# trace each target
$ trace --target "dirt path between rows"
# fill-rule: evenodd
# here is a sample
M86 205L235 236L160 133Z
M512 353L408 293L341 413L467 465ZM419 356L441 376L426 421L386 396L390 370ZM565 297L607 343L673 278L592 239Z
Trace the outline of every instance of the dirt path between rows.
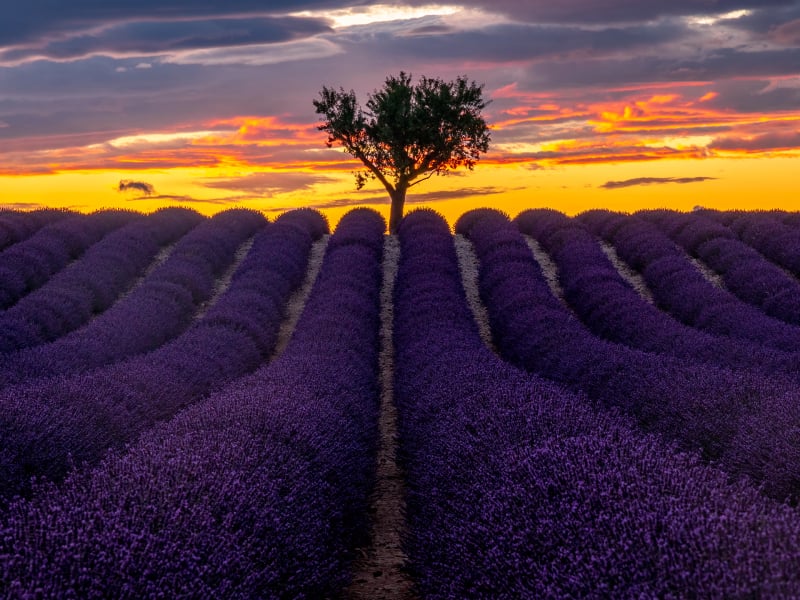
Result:
M604 241L599 241L601 248L621 277L630 284L633 289L645 300L651 304L655 304L654 298L643 277L620 258L613 246Z
M237 249L232 262L224 272L217 278L212 292L208 299L201 304L194 317L195 321L200 320L225 292L229 287L234 274L246 257L253 245L255 237L254 235L241 244Z
M460 233L454 236L455 245L461 279L468 303L479 331L480 336L485 345L497 354L497 349L493 343L489 317L487 310L480 297L479 284L479 262L471 242Z
M385 237L383 261L383 283L381 291L381 328L380 332L381 348L379 357L381 394L379 423L380 443L377 460L376 486L371 499L371 541L368 547L360 549L361 557L356 561L352 583L344 594L344 598L351 600L416 600L412 581L403 568L406 558L402 548L402 539L405 528L405 490L403 473L396 460L397 446L397 413L393 397L394 353L392 334L393 320L393 293L400 252L399 241L395 235Z
M287 303L271 360L273 360L281 354L290 340L310 293L319 273L330 236L324 235L312 245L309 255L307 268L304 280L291 296Z

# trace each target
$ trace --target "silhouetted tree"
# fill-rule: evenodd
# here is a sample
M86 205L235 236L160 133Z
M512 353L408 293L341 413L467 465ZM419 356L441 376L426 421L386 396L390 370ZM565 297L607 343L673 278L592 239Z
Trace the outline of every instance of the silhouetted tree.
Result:
M365 111L359 106L354 91L336 90L323 86L319 99L313 102L317 112L325 121L317 127L328 134L327 147L338 145L365 164L365 170L356 172L356 188L361 189L369 179L379 179L391 196L390 232L395 233L402 217L406 193L409 188L435 175L439 175L462 166L472 170L482 153L487 151L490 138L489 129L481 114L488 102L482 98L483 87L462 77L450 82L423 76L415 86L411 82L411 76L401 71L398 77L388 76L382 89L369 94Z

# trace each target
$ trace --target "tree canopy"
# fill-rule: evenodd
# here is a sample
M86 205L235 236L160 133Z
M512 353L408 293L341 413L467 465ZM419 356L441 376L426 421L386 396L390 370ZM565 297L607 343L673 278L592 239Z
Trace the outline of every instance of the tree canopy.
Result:
M334 89L323 86L318 100L313 100L316 111L324 121L317 127L328 134L327 147L339 145L363 163L365 168L356 173L356 185L359 190L371 179L378 179L387 190L392 200L390 231L395 232L403 213L403 207L407 189L435 175L441 175L462 166L472 170L482 153L487 152L490 139L489 129L481 113L488 103L483 97L483 87L462 77L449 82L436 78L421 77L416 85L412 84L411 75L401 71L398 76L389 76L381 89L369 95L364 109L359 105L354 90Z

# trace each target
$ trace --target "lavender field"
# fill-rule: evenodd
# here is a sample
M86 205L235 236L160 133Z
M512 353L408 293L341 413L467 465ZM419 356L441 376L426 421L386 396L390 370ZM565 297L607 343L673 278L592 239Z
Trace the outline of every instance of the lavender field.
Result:
M451 227L432 209L412 211L390 237L383 217L369 209L353 209L332 231L321 213L303 208L270 220L254 210L231 209L206 218L189 209L171 208L148 214L116 210L85 215L64 211L0 212L0 598L400 598L404 599L673 598L799 598L800 582L800 214L787 212L645 211L630 215L595 209L572 218L551 209L529 209L512 218L491 208L467 212Z

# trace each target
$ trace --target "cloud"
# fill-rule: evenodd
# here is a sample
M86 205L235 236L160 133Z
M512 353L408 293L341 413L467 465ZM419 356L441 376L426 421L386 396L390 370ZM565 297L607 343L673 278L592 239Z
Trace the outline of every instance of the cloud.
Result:
M462 0L460 4L479 8L508 15L518 20L526 20L530 22L559 23L598 23L621 22L642 22L655 20L662 17L685 15L717 15L743 9L786 6L792 4L792 0L741 0L562 0L555 2L542 0L538 1L500 0ZM428 0L417 0L417 3L424 3Z
M442 201L454 199L460 199L472 196L486 196L504 193L510 191L508 188L501 188L493 186L485 187L466 187L454 190L433 191L422 193L410 193L407 197L407 203L412 204Z
M0 210L17 210L28 211L52 208L52 205L38 203L36 202L0 202Z
M322 39L310 39L283 43L246 45L229 48L218 48L178 52L164 58L162 62L181 65L200 65L211 66L238 65L257 66L272 65L300 60L319 59L334 56L345 52L340 46L328 40Z
M226 205L237 204L245 200L250 199L250 196L243 195L239 195L211 198L199 198L189 195L160 194L153 196L143 196L130 198L126 199L133 202L145 200L150 201L161 200L173 203L177 202L190 204L195 203L221 205Z
M0 63L13 64L28 60L43 58L62 61L101 55L122 57L129 56L162 55L201 49L284 43L332 31L323 20L294 17L259 17L243 19L234 18L203 20L157 21L124 22L86 31L78 31L71 35L62 35L55 39L9 48L0 52ZM147 63L139 63L136 68L146 68Z
M121 180L116 188L118 192L136 191L140 192L145 197L152 197L156 193L153 185L149 183L141 181L125 180Z
M334 38L355 53L356 47L373 46L373 52L381 56L431 57L436 61L452 60L465 61L533 61L547 57L563 59L572 56L596 58L600 56L634 49L651 50L658 45L679 40L692 33L686 24L672 21L618 26L582 27L574 25L498 24L469 30L437 32L429 35L392 35L373 32L368 38L360 33L349 34L344 32Z
M679 178L643 177L641 178L636 178L620 181L609 181L598 187L605 189L619 189L627 187L657 184L667 184L671 183L680 184L686 184L718 179L714 177L687 177Z
M327 176L301 172L261 172L234 179L227 179L203 183L206 187L240 191L258 195L270 195L309 189L317 184L336 182L340 180Z
M48 52L53 58L0 69L0 171L22 173L112 169L136 180L135 169L184 167L250 171L272 169L299 173L298 181L210 180L210 187L260 195L307 188L302 173L343 179L354 167L347 154L326 154L311 103L322 84L355 89L360 99L398 69L450 79L464 73L486 85L487 96L499 91L486 113L493 125L492 148L482 164L517 164L523 167L654 160L719 153L769 152L794 140L776 134L797 129L790 119L800 102L800 49L789 44L800 15L800 2L765 0L757 6L743 0L564 0L558 3L473 0L458 3L478 10L349 26L322 17L376 5L364 2L276 0L266 14L262 0L233 0L224 4L210 0L142 0L136 3L77 0L68 7L43 0L29 0L23 7L7 6L0 24L0 48L29 57ZM271 115L281 122L230 124L234 134L156 142L151 138L117 148L109 141L147 134L205 131L244 115ZM709 25L700 25L693 15L713 16L739 8L751 9L750 14ZM648 103L655 95L674 95L668 105ZM754 122L773 122L775 130L751 127ZM305 134L286 127L286 123L306 125ZM289 12L311 10L308 15L289 17ZM33 17L29 10L48 5Z
M770 39L778 43L793 46L800 45L800 19L795 19L795 20L782 24L778 26L770 32Z
M716 150L720 150L746 152L763 152L787 150L794 150L800 148L800 131L775 131L766 133L747 136L738 136L734 135L719 138L713 141L710 147Z
M125 0L113 2L99 2L95 0L73 0L69 3L55 2L51 0L29 0L23 3L7 3L3 8L3 18L0 22L0 46L38 42L45 38L68 35L72 32L90 30L109 23L122 23L134 21L166 21L182 19L205 19L233 17L255 17L314 9L337 8L342 4L340 0L270 0L267 6L262 0L228 0L223 3L213 0ZM353 0L347 4L367 4L362 0Z

